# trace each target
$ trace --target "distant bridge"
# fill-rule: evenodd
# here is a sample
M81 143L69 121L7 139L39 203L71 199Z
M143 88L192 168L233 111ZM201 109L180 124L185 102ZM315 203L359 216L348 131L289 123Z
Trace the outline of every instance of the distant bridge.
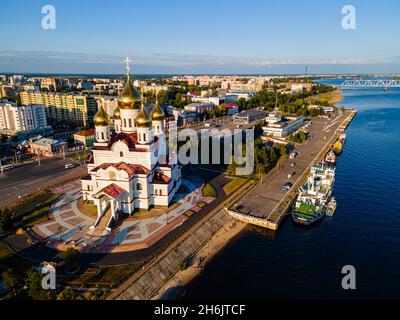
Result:
M400 80L392 80L388 79L384 80L359 80L355 79L357 80L345 80L341 85L340 83L339 87L381 87L385 89L386 90L390 87L400 87Z

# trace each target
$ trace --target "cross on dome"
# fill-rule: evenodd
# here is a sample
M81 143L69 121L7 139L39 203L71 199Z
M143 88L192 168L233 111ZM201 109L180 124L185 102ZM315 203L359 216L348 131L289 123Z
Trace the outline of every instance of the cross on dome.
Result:
M129 77L130 73L130 63L134 61L132 60L130 60L129 57L126 57L127 58L123 61L127 64L126 65L127 74Z

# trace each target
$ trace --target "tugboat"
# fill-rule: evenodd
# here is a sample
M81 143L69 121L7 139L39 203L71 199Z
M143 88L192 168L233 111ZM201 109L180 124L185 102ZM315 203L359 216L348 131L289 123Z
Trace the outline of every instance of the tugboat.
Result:
M331 149L326 156L325 159L326 162L331 164L335 164L336 162L336 156L335 154Z
M312 166L310 174L306 182L299 190L299 194L296 200L292 213L292 220L296 223L309 226L321 220L325 216L327 208L328 200L331 199L333 187L335 179L335 167L331 164L325 162Z
M336 199L333 197L332 197L329 202L326 210L326 214L327 216L332 217L334 214L336 210L337 204Z

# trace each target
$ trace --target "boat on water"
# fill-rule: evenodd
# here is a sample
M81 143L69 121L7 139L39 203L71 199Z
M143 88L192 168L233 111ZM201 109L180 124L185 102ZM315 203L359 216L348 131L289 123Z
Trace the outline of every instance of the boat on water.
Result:
M332 197L329 202L327 206L326 213L326 215L331 217L333 216L335 212L337 207L337 203L335 198L333 197Z
M341 154L343 150L343 145L341 141L339 140L337 140L334 144L332 149L335 155L337 156Z
M344 131L340 134L339 139L343 145L346 141L346 136L347 138L346 131Z
M299 193L292 211L292 219L295 223L305 225L311 225L321 220L325 216L328 204L332 196L334 182L335 180L335 166L329 163L323 162L322 163L312 166L310 174L303 186L299 189Z
M325 158L325 162L332 164L335 164L336 162L336 156L335 154L331 149L327 154Z

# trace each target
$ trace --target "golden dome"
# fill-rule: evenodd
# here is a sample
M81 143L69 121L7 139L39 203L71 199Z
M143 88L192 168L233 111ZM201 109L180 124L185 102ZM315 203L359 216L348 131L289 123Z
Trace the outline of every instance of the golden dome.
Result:
M152 112L152 120L155 121L163 121L165 119L165 115L163 111L160 107L158 101L158 99L156 99L156 103L154 108Z
M152 120L145 110L143 102L140 111L135 120L136 126L136 127L141 128L147 128L151 127L152 123Z
M120 120L121 118L120 113L120 109L118 105L117 108L114 110L113 117L114 120Z
M140 93L132 84L129 76L128 76L126 85L118 99L118 106L122 109L139 109L141 102L143 99L141 94Z
M98 110L93 119L93 121L95 126L108 126L109 124L109 119L107 114L104 110L102 106L100 106Z

